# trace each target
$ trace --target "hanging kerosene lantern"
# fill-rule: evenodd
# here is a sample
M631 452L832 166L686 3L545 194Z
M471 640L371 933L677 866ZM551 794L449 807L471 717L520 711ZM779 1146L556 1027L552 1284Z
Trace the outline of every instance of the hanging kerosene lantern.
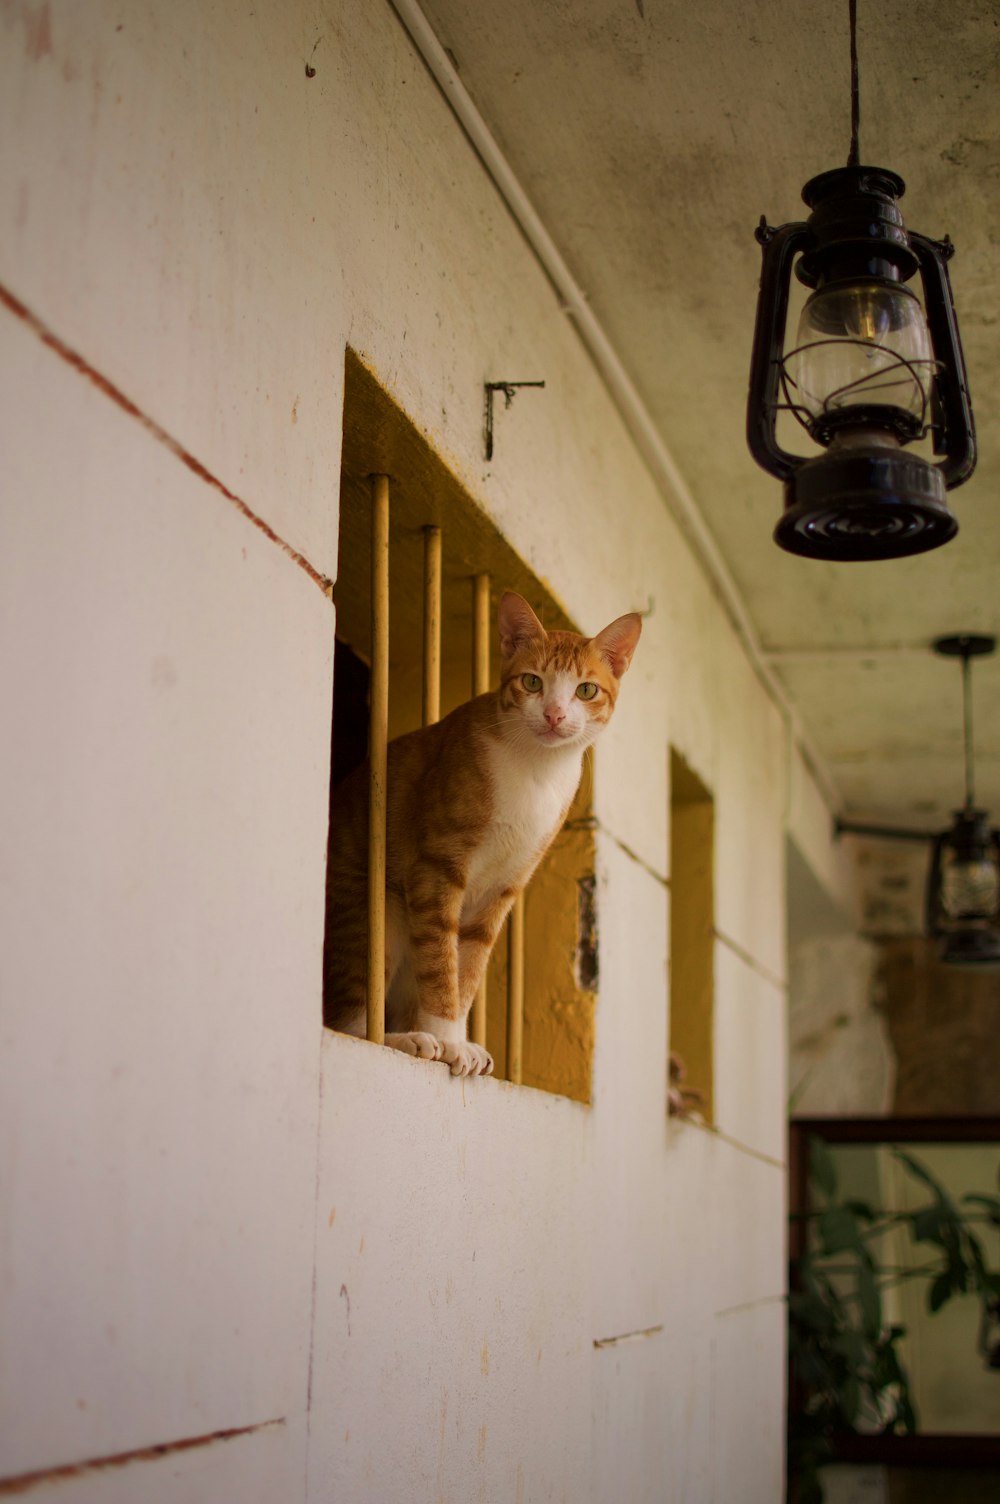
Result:
M762 219L757 234L763 253L746 422L749 449L760 465L785 483L785 510L773 533L782 548L801 555L838 560L880 559L922 552L949 540L958 530L945 493L971 476L976 460L974 424L947 266L953 246L907 231L897 204L905 184L890 170L859 165L855 2L850 0L852 55L852 142L848 165L813 177L803 189L809 219L773 229ZM780 411L791 411L825 452L811 460L784 450L777 442L776 421ZM803 309L794 346L784 350L792 268L811 294ZM906 447L930 435L941 463L934 463ZM919 270L923 304L908 284Z
M934 644L935 652L962 659L965 766L965 801L962 809L956 812L951 827L934 839L927 891L927 924L929 933L943 939L942 959L946 964L971 967L1000 966L1000 833L991 827L988 813L975 805L971 693L971 659L995 651L994 637L963 634L939 638Z
M925 906L927 933L942 941L941 960L948 965L1000 971L1000 832L991 826L989 813L976 806L974 780L974 753L971 688L971 659L994 653L997 641L993 636L967 633L939 637L933 644L934 652L947 657L959 657L962 661L965 800L947 830L937 833L837 819L835 833L931 843Z

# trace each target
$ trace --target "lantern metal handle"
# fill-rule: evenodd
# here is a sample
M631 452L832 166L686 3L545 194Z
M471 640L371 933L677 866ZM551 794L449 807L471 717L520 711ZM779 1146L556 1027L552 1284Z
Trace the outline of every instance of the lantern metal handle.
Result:
M763 219L756 234L762 248L762 263L747 408L747 443L753 457L760 466L780 480L788 480L802 463L801 458L786 451L777 444L775 432L792 258L814 238L806 222L791 223L772 230Z
M925 293L925 307L932 346L939 365L934 387L940 408L940 430L935 435L934 452L945 456L939 467L948 490L963 483L974 471L977 458L975 427L967 376L947 264L954 249L949 239L940 243L911 230L908 240L918 260Z

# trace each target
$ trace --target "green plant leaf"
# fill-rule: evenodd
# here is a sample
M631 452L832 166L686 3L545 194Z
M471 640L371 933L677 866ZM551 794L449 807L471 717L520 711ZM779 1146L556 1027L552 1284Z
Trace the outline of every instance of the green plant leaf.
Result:
M912 1175L920 1180L932 1190L938 1203L953 1217L957 1217L957 1210L948 1194L940 1183L925 1166L913 1156L897 1146L893 1151L894 1155L909 1171Z
M950 1270L938 1275L930 1286L927 1299L928 1309L933 1313L940 1309L950 1298L954 1291L952 1275Z
M898 1400L898 1413L905 1434L915 1434L918 1428L917 1418L908 1389L905 1385Z
M939 1200L942 1195L942 1189L929 1170L906 1151L896 1146L893 1151L894 1156L916 1177L932 1188Z
M977 1237L966 1227L965 1232L965 1239L970 1255L972 1267L976 1276L975 1284L980 1287L987 1271L981 1245Z
M805 1256L798 1264L797 1279L793 1276L791 1283L793 1289L799 1284L801 1293L811 1296L829 1313L830 1324L844 1320L843 1302L840 1295L822 1268L817 1266L811 1256Z
M905 1383L904 1376L893 1343L895 1339L890 1339L879 1346L872 1368L871 1381L873 1392L881 1392L891 1385Z
M803 1349L797 1359L797 1374L804 1385L826 1391L837 1388L837 1377L829 1363L816 1351L809 1349Z
M854 1370L861 1369L865 1364L868 1353L868 1344L862 1334L855 1329L851 1328L837 1333L831 1340L831 1347L834 1351L843 1356Z
M809 1329L815 1333L823 1334L833 1330L836 1325L836 1319L828 1304L817 1294L811 1291L793 1292L788 1296L789 1313L793 1324Z
M811 1136L808 1143L810 1178L830 1201L837 1195L838 1181L835 1163L827 1145L820 1137Z
M988 1213L990 1222L996 1225L1000 1225L1000 1198L976 1194L968 1194L962 1197L963 1202L969 1202L983 1207Z
M861 1260L858 1266L857 1288L863 1327L866 1333L873 1338L877 1338L881 1330L882 1322L881 1299L876 1283L872 1266L867 1260Z
M942 1210L939 1204L919 1210L912 1217L912 1235L915 1241L922 1242L932 1242L944 1246L942 1231Z
M829 1255L845 1250L858 1248L860 1241L860 1231L855 1214L845 1206L836 1205L828 1208L820 1217L818 1229L823 1253Z
M860 1404L860 1387L859 1382L855 1374L849 1372L842 1386L840 1407L843 1418L847 1425L853 1429L856 1421Z

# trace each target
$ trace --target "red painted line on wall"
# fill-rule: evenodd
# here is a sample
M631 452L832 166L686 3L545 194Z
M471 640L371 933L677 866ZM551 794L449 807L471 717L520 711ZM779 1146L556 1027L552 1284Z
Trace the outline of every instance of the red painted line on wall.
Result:
M317 570L307 559L284 540L240 498L160 425L141 410L126 394L44 324L42 320L8 290L0 284L0 303L30 328L44 344L143 427L201 480L219 492L305 572L323 591L328 598L332 598L333 583Z
M8 1497L25 1493L45 1483L82 1476L90 1472L127 1466L134 1463L154 1461L169 1455L226 1442L286 1424L284 1419L277 1419L246 1427L223 1430L208 1434L155 1445L100 1458L20 1475L0 1481L0 1497Z

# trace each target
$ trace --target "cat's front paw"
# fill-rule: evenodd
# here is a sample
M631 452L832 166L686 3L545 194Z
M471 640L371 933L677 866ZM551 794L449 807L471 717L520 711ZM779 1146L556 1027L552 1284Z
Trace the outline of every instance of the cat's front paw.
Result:
M384 1041L386 1045L418 1058L433 1060L444 1059L444 1044L431 1033L420 1031L403 1033L386 1033Z
M460 1076L473 1075L491 1075L494 1067L493 1058L485 1048L469 1041L446 1042L442 1043L442 1053L440 1057L448 1064L452 1075Z

